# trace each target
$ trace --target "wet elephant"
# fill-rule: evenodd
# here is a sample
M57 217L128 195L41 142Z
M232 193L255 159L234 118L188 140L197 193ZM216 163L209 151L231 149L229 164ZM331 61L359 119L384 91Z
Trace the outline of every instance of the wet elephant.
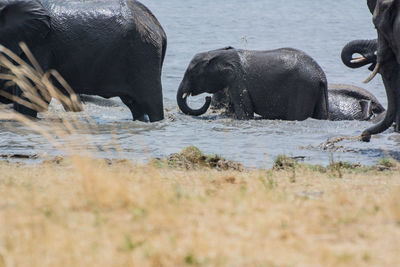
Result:
M379 102L373 94L363 88L355 86L343 84L328 84L329 114L330 120L368 120L375 121L384 115L385 109Z
M188 106L186 98L190 95L198 95L202 93L210 93L214 94L227 88L236 119L253 119L255 113L266 119L303 120L312 117L318 119L328 119L328 107L327 84L325 74L318 64L310 56L299 50L287 48L265 51L255 51L236 49L228 47L225 48L197 54L190 63L185 73L177 93L177 100L179 107L185 114L198 116L205 113L210 106L211 98L207 96L206 103L199 109L193 109Z
M1 0L0 5L0 43L8 48L21 57L26 58L18 44L25 41L44 70L55 69L61 74L74 90L78 94L96 95L107 98L118 96L131 111L134 120L148 121L158 121L164 119L161 77L161 72L167 44L166 34L154 15L140 2L132 0L101 0L93 1L71 0ZM26 115L36 117L38 112L18 103L14 103L14 109ZM23 97L21 90L17 86L13 90L15 96Z
M362 88L355 86L344 84L329 84L328 87L329 113L329 119L334 121L345 120L370 120L375 121L384 115L385 110L373 94ZM231 116L234 114L233 104L230 100L229 93L227 89L214 93L211 100L211 109L221 113L224 115Z
M366 80L368 81L372 79L377 73L381 74L387 95L388 105L385 118L377 124L365 130L362 134L362 141L369 141L372 135L380 133L388 129L395 121L395 131L400 133L400 6L398 0L367 0L367 4L370 11L373 16L373 22L377 31L377 63L372 75Z

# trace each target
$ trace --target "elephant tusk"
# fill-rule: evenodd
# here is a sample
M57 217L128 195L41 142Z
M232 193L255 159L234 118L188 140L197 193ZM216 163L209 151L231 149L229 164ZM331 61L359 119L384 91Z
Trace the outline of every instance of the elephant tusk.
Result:
M363 83L368 83L378 74L380 66L380 63L377 63L375 67L375 68L372 73Z
M189 93L184 93L182 96L183 99L187 98L188 94Z
M350 61L350 63L354 64L359 63L361 63L367 60L367 58L363 57L357 57L359 58L355 58Z

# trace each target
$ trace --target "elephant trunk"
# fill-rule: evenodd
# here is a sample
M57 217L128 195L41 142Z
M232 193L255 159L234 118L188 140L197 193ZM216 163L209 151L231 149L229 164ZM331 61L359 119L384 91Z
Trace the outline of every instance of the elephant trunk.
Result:
M182 112L188 115L197 116L199 116L207 112L211 102L211 97L209 96L206 97L206 101L204 105L201 108L197 109L193 109L188 106L187 102L187 98L190 93L191 92L185 91L187 90L185 81L182 81L179 87L177 95L177 101L178 105Z
M377 38L372 40L357 40L349 42L342 50L341 56L343 63L347 66L351 68L359 68L368 64L372 64L369 69L371 70L375 69L375 66L377 62L377 58L376 53L378 45L377 42ZM359 54L362 56L354 59L353 57L354 54Z

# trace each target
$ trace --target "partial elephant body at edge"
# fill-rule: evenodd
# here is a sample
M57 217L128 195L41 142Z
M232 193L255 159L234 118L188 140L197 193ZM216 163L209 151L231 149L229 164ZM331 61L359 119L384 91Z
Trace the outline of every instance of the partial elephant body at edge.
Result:
M377 52L376 50L377 62L376 67L373 73L366 81L370 81L376 73L380 73L385 87L388 102L387 111L384 118L380 122L364 131L361 136L363 141L369 141L372 135L383 132L395 123L395 131L400 133L400 6L398 0L367 0L368 7L373 17L373 22L377 31Z
M120 97L124 104L128 106L131 111L134 120L149 121L158 121L164 118L161 78L161 72L166 50L167 41L165 32L151 11L139 2L134 0L101 0L93 1L71 0L14 0L0 1L0 43L8 48L26 60L18 43L25 42L44 70L54 69L58 71L72 87L76 94L96 95L107 98L114 97ZM36 117L37 111L14 102L14 109L26 115ZM22 91L15 86L12 90L14 96L22 97ZM0 89L9 92L10 88L4 88L4 80L0 85ZM2 103L7 103L7 99L0 99Z

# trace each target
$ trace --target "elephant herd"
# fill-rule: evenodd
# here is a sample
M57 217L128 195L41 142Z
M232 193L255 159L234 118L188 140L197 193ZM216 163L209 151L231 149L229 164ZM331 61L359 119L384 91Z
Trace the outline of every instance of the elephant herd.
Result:
M189 64L177 92L177 103L183 113L196 116L204 114L209 108L218 109L238 119L252 119L256 114L266 119L303 120L309 118L339 120L375 120L380 122L363 132L362 139L369 142L371 135L384 131L395 122L395 131L400 131L400 17L398 0L366 0L379 36L374 40L357 40L349 43L342 49L342 61L347 67L356 68L368 65L372 73L368 80L378 73L382 75L388 99L387 112L374 96L364 89L355 86L328 84L325 74L316 61L302 51L292 48L258 51L245 50L228 47L196 54ZM99 0L93 1L71 0L0 0L0 43L22 58L28 59L18 44L25 41L43 70L57 69L78 95L96 95L106 98L119 97L130 110L134 120L155 122L164 119L161 73L167 45L167 37L161 25L151 11L136 0ZM11 86L4 80L0 80L0 103L12 103L15 110L27 116L36 117L38 112L18 101L11 101L3 96L11 95L29 102L29 97L16 85ZM203 93L212 93L213 97L206 97L204 105L198 109L190 108L187 102L188 97ZM0 74L7 74L7 66L0 66ZM361 56L354 58L355 53Z

